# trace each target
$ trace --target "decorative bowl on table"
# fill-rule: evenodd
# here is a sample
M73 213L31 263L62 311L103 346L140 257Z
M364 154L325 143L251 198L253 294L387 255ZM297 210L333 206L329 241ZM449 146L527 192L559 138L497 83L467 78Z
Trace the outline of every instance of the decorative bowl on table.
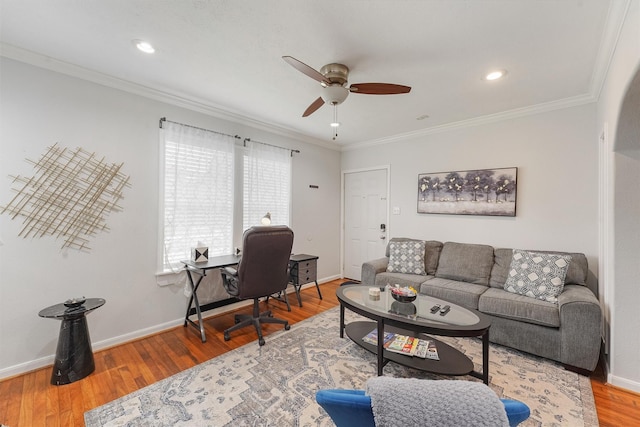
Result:
M85 297L80 297L82 298L72 298L67 300L63 303L66 307L71 308L75 308L81 306L86 301Z
M399 302L406 303L413 302L417 297L417 293L414 288L405 287L401 288L397 286L390 288L391 295L394 299Z

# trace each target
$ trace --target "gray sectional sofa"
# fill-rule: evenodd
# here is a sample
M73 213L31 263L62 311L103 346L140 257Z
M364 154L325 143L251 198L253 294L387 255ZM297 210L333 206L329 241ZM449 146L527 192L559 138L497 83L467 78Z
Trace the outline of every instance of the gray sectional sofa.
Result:
M505 283L510 273L514 250L496 248L486 245L431 241L424 241L424 270L419 274L389 271L389 248L404 242L421 242L414 239L395 238L388 241L386 257L366 262L362 265L362 283L369 286L382 287L388 285L414 286L420 293L450 301L468 308L475 309L491 317L490 341L560 362L567 368L585 374L596 368L600 352L602 311L597 298L597 285L587 285L588 263L583 253L571 253L562 291L553 302L505 291ZM549 254L568 254L562 252L534 251Z

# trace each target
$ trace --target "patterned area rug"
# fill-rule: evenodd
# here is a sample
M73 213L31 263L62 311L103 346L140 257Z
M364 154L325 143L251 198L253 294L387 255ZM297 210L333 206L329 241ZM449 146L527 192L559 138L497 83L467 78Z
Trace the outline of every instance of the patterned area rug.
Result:
M315 402L315 391L327 388L363 388L367 379L376 375L376 357L346 338L339 339L339 312L337 307L292 326L291 331L281 331L266 337L266 345L259 347L256 341L85 413L85 426L333 426L331 419ZM501 397L521 400L531 408L531 417L522 426L597 426L598 422L589 378L565 370L558 364L504 347L491 344L490 353L490 387ZM440 338L445 342L461 350L474 361L477 370L481 370L481 343L478 339L458 338ZM436 375L413 370L391 362L384 367L384 376L438 379ZM346 309L347 321L363 320ZM457 377L465 381L479 381L471 376Z

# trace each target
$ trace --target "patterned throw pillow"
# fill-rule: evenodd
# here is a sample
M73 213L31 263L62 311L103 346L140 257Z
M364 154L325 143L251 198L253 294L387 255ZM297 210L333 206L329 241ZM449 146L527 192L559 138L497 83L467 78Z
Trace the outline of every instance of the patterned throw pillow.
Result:
M514 249L509 271L504 287L506 291L522 295L557 304L557 298L563 290L567 270L571 259L571 255L550 254L531 252Z
M387 268L387 272L406 273L422 275L426 275L424 262L425 254L425 242L417 240L408 241L390 242L389 247L389 262Z

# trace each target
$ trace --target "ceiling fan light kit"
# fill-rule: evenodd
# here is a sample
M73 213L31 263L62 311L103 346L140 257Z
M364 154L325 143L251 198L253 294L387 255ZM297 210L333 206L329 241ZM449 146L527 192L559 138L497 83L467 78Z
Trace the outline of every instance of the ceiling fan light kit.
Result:
M323 89L321 96L324 102L333 105L338 105L345 101L349 94L349 90L341 85L333 84Z
M326 103L334 106L334 119L331 125L336 131L333 137L334 141L337 137L337 128L339 125L337 118L337 106L346 100L350 92L358 94L385 95L409 93L412 88L408 86L385 83L360 83L347 86L348 80L349 68L345 65L337 63L331 63L324 66L318 71L298 60L290 56L283 56L282 58L293 67L304 74L319 82L323 89L320 97L315 100L304 112L302 117L307 117L316 111Z

